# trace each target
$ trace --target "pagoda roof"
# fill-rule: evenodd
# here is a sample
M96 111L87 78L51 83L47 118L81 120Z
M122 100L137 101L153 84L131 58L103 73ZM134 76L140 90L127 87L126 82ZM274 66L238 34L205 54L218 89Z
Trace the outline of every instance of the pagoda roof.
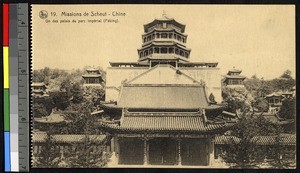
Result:
M154 28L154 29L147 33L142 34L142 36L144 36L152 33L156 31L160 32L173 31L174 31L179 34L184 36L188 36L188 35L178 31L179 30L177 30L173 28Z
M240 75L225 75L224 77L227 79L244 79L247 77Z
M170 85L164 84L158 84L154 85L148 84L128 84L123 86L121 89L120 96L118 103L118 107L135 108L144 108L173 109L186 108L193 109L202 107L208 107L209 105L207 98L205 93L204 86L200 84L185 85L169 84Z
M149 28L155 26L156 24L163 23L163 22L170 23L176 26L181 29L181 32L184 32L185 30L185 25L178 22L172 18L169 17L165 15L164 15L160 18L158 18L147 24L144 24L144 32L147 32Z
M141 48L137 49L140 50L142 50L146 48L153 46L151 45L158 46L174 46L174 45L179 47L180 48L181 48L187 51L191 51L191 49L190 49L185 46L184 46L181 44L175 41L169 41L163 42L157 41L154 41L150 42L150 43L146 45Z
M180 56L181 55L173 54L151 54L149 55L148 55L145 57L139 59L139 60L137 61L142 62L148 59L155 60L178 60L180 62L187 62L189 61L188 58Z
M184 115L176 114L178 115L164 116L125 116L121 118L120 124L103 123L102 121L100 124L101 128L105 131L115 133L125 133L132 132L136 133L140 132L155 133L171 133L169 132L178 133L176 132L183 133L191 133L200 132L207 133L227 129L235 123L205 123L204 117L199 114L193 115Z
M231 69L228 71L228 75L230 73L241 73L242 71L243 70L232 68L234 69Z
M83 78L88 77L93 77L97 78L101 77L101 74L86 74L82 75Z
M95 68L90 68L86 69L86 71L91 72L96 72L94 71L99 72L100 72L100 70Z

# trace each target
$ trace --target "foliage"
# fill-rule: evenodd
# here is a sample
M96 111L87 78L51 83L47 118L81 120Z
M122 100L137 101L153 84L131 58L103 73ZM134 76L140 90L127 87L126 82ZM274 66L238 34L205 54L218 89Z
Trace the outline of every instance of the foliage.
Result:
M272 135L277 131L277 127L273 124L264 119L260 114L260 116L256 116L247 112L243 112L243 114L240 119L234 127L231 135L236 137L240 140L230 140L228 146L224 147L224 152L222 153L222 157L226 163L230 163L233 167L240 168L252 168L256 167L263 162L264 157L263 150L259 146L255 144L254 136L265 135Z
M88 135L86 135L83 143L80 143L74 144L76 152L69 158L70 166L71 167L90 168L104 167L107 163L109 160L110 154L106 152L106 148L104 144L98 143L93 142L92 139L90 139Z
M266 100L266 99L260 97L258 98L255 100L254 100L252 105L255 111L260 112L267 112L269 108L269 105L267 101Z
M270 80L266 80L257 78L257 76L255 75L250 78L247 78L244 82L244 84L247 90L250 91L254 98L262 98L269 94L273 93L271 92L282 91L290 91L295 85L295 78L294 80L291 76L291 71L287 70L278 78L277 78Z
M39 154L38 155L34 155L33 165L34 167L45 168L51 168L58 167L58 165L60 161L60 152L55 148L56 146L51 138L51 133L47 133L46 139L45 142L41 148L41 150Z
M237 88L222 87L222 96L225 103L227 103L227 107L226 110L230 112L236 112L236 110L249 110L251 107L252 97L247 90L246 90L242 88L237 89Z
M292 98L287 98L283 100L282 105L278 113L279 117L286 119L296 119L296 98L294 97Z

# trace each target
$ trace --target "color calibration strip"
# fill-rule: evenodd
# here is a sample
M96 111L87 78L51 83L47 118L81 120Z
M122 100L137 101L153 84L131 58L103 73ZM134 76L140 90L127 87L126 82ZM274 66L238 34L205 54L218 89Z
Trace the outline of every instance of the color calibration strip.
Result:
M9 89L9 4L3 4L3 66L4 94L4 159L5 163L4 168L5 171L11 171L10 146L10 110Z
M3 58L4 100L4 162L5 164L4 171L7 172L29 171L29 152L30 148L29 139L30 141L29 132L29 125L30 120L29 115L29 70L28 26L28 3L3 3Z

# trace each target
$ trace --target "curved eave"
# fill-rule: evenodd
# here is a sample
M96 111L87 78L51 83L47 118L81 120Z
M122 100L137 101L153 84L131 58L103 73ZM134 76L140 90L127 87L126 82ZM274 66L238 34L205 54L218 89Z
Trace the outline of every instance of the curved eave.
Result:
M225 131L231 128L235 123L212 124L210 124L206 125L206 127L202 129L196 129L192 128L188 129L178 129L174 128L170 129L158 128L152 129L154 128L142 128L144 127L136 128L128 128L120 127L120 126L116 124L112 124L104 123L100 122L100 128L104 131L108 133L114 134L118 134L137 133L145 133L149 134L158 133L167 134L174 133L189 134L202 133L200 134L216 133L221 131Z
M148 48L152 46L177 46L177 47L185 50L190 52L191 50L192 49L188 48L181 44L173 41L172 40L165 43L161 43L158 41L153 41L146 45L136 50L140 51L144 49Z
M179 32L174 28L161 29L159 28L155 28L149 32L142 34L142 36L145 36L151 34L156 31L159 32L173 31L176 32L176 33L181 35L187 37L188 35L181 32Z

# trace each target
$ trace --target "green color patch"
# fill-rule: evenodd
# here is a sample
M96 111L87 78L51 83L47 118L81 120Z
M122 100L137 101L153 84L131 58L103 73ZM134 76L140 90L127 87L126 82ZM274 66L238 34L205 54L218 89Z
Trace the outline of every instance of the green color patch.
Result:
M9 95L9 89L4 89L4 131L9 131L10 129L10 106L9 102L10 104Z

